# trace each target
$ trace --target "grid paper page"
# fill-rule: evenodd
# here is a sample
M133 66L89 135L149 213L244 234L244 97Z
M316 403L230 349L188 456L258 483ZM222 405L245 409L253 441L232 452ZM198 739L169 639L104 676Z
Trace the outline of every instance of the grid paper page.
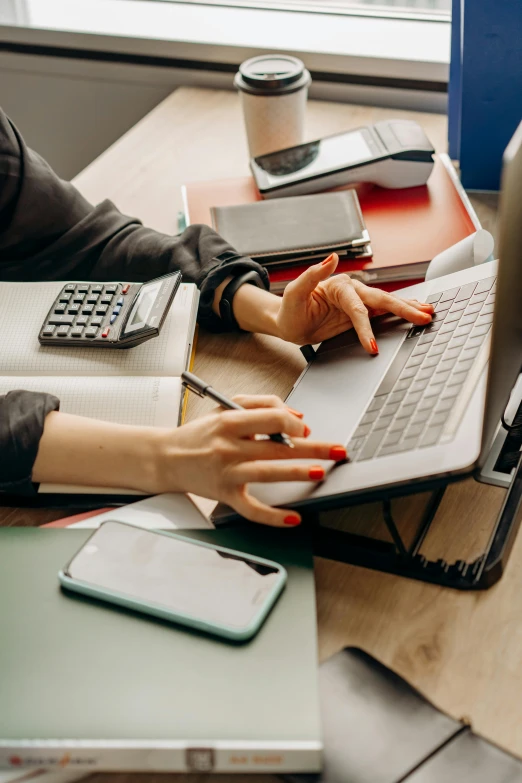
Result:
M74 348L41 346L38 341L38 335L43 322L56 297L64 286L65 282L25 283L0 283L0 371L2 375L69 376L119 376L123 375L146 376L179 376L185 368L188 344L192 339L192 317L197 290L194 284L181 284L159 336L130 349Z
M11 390L18 389L51 393L60 399L60 411L116 423L146 426L177 427L180 409L182 389L180 378L125 377L60 378L49 376L44 377L20 376L15 378L11 377L0 377L0 394L4 394Z

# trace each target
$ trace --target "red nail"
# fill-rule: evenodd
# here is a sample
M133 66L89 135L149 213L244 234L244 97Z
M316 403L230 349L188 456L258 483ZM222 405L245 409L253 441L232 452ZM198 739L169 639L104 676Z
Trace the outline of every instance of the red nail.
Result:
M374 354L378 354L379 352L377 344L375 339L372 338L370 341L370 346L373 353Z
M322 265L325 265L332 261L334 257L334 254L330 254L322 263Z
M296 526L300 524L301 523L301 519L296 515L288 515L288 516L284 518L284 524L290 526Z
M303 435L305 438L309 436L311 432L311 430L305 423L304 428L304 435Z
M347 455L345 447L341 446L335 446L330 449L329 455L329 459L336 461L346 460Z
M320 466L314 466L309 469L309 478L312 480L323 480L325 473L324 468Z
M291 408L292 407L287 406L288 411L292 414L301 419L302 419L304 414Z

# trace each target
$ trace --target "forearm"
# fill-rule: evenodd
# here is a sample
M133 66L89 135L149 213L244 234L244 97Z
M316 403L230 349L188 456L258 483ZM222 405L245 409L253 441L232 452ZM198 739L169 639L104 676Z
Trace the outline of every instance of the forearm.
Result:
M37 482L118 487L146 491L154 491L161 451L160 443L164 430L154 428L120 425L58 412L51 412L46 417L43 435L40 440L37 456L33 468L33 480Z
M280 336L277 324L277 317L281 304L281 298L267 291L250 284L244 284L237 291L233 300L233 307L234 315L241 329L251 332L255 332L275 336ZM227 277L216 290L213 305L214 312L219 316L219 303L224 289L231 279Z

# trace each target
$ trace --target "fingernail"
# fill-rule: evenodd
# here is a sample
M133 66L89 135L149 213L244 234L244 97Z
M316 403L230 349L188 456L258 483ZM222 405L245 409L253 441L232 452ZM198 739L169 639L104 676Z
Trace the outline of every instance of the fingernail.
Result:
M370 347L372 351L373 354L378 354L379 352L377 344L375 339L372 338L370 341Z
M300 524L301 523L301 519L296 515L289 515L284 518L284 524L290 526L296 526Z
M329 459L336 461L340 461L346 459L347 455L346 448L342 446L335 446L330 449L329 455Z
M304 433L303 435L305 438L309 436L311 432L311 430L305 423L304 428Z
M324 468L320 466L314 466L309 469L309 478L312 480L321 480L324 478L325 472Z
M330 254L322 263L322 265L325 265L329 263L333 260L334 256L334 254Z
M287 406L288 411L292 414L301 419L302 419L304 414L291 408L292 407Z

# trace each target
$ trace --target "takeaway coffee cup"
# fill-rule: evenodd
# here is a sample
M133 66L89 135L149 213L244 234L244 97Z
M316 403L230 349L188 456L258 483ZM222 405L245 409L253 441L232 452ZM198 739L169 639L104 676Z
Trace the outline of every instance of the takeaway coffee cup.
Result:
M242 63L234 80L235 86L240 93L250 155L254 157L303 143L305 113L308 89L311 82L311 75L299 59L284 55L262 55L250 59Z

